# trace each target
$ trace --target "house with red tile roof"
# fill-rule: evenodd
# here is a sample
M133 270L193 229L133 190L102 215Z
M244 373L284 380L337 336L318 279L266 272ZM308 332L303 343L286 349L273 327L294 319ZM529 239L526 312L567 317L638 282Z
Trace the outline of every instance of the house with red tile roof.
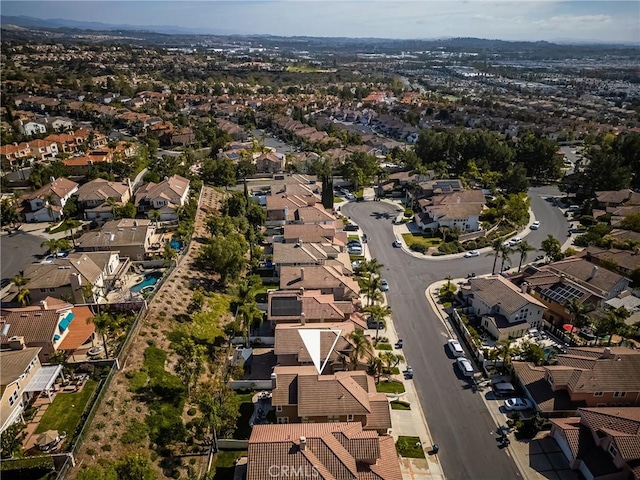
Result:
M318 290L324 294L332 294L337 300L343 300L358 299L360 294L360 288L356 279L350 276L343 275L341 271L330 265L315 265L317 266L299 267L282 267L280 273L280 288L284 290L298 290L302 288L313 290Z
M538 409L544 413L561 412L574 412L578 407L631 406L640 407L640 351L621 347L576 347L567 349L565 353L557 355L555 365L537 366L527 362L513 362L514 371L518 380Z
M177 208L184 206L188 202L189 188L190 181L187 179L178 175L173 175L159 183L149 182L138 189L135 194L135 204L139 212L148 212L152 210L158 210L160 213L160 220L164 221L169 220L178 220Z
M640 480L640 407L598 407L594 408L579 408L577 417L551 419L551 435L559 445L562 452L569 461L572 469L580 471L584 477L596 480Z
M50 160L54 158L58 155L58 147L56 142L45 140L41 140L33 140L29 142L29 146L31 149L32 154L36 159L41 161Z
M259 425L254 426L249 442L246 480L264 480L270 478L303 478L369 480L401 480L402 476L393 438L387 435L379 435L374 431L365 431L360 423L334 423Z
M17 165L29 161L33 159L33 154L29 143L24 142L19 144L17 143L9 144L0 146L0 158L3 162L7 162L11 166Z
M388 400L385 394L376 392L375 380L364 371L343 371L332 374L318 374L315 366L275 366L273 373L272 407L275 407L277 423L313 423L353 421L361 423L364 430L372 430L385 435L391 427L390 409Z

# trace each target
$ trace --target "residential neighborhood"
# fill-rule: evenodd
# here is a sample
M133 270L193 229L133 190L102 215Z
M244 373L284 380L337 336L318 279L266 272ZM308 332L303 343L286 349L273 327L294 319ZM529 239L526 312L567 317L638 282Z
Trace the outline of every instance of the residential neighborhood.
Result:
M150 23L143 28L102 28L97 22L60 27L2 13L1 200L0 370L2 379L0 471L6 478L256 480L283 478L386 480L640 479L640 131L637 47L618 43L585 44L458 38L423 40L338 36L203 34L160 25L151 20L167 4L147 11Z

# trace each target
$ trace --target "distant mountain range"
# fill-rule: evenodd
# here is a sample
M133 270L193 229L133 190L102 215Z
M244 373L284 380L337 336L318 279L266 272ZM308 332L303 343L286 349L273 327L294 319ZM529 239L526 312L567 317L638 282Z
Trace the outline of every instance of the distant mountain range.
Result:
M145 31L175 35L177 34L196 35L230 35L240 33L222 29L199 28L192 28L169 25L140 25L118 24L110 24L99 22L80 21L65 19L43 19L27 16L10 16L2 15L0 18L0 24L4 27L8 25L14 25L23 27L40 28L70 28L86 30L105 31Z
M197 35L232 36L289 39L313 39L318 40L318 37L285 37L277 35L252 35L245 32L241 32L224 29L207 27L203 28L184 27L173 25L146 25L112 24L89 21L79 21L59 18L55 19L42 19L29 16L14 16L0 15L0 23L3 29L13 26L36 29L71 29L108 32L145 32L163 35ZM333 38L332 41L341 40L347 42L377 41L381 40L403 42L423 41L432 42L452 42L458 46L467 45L476 47L481 46L492 46L523 45L551 46L555 44L572 45L578 46L583 45L638 46L639 42L634 44L606 43L599 41L571 40L573 39L560 38L548 41L507 41L495 39L461 38L442 37L442 38L401 39L378 38ZM322 38L326 41L331 41L328 37Z

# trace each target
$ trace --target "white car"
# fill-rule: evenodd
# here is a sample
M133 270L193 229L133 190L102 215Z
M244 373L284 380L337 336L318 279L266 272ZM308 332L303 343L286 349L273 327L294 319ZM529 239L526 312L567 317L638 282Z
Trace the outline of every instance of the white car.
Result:
M473 250L466 252L464 255L465 258L477 257L481 254L479 252L475 250Z
M540 225L540 221L535 221L531 224L530 228L531 230L535 230L539 229Z
M523 398L510 398L504 401L504 405L505 409L510 411L513 410L517 410L517 411L530 409L532 406L531 402L527 399Z
M458 368L463 376L469 377L473 376L474 372L473 366L472 365L469 361L469 360L463 357L460 357L456 360Z
M386 292L389 291L389 285L386 279L382 279L381 282L381 290L382 292Z
M511 245L513 246L517 245L522 242L522 239L519 237L513 237L510 241Z
M464 351L457 339L450 339L446 342L451 352L454 357L460 357L464 355Z

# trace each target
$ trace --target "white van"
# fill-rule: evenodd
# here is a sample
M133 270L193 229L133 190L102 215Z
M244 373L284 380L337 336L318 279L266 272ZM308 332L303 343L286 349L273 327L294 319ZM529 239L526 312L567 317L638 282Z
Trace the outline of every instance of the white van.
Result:
M464 355L464 351L457 339L449 339L447 343L449 348L451 352L454 357L461 357Z
M459 369L462 374L463 375L468 377L473 376L474 372L473 367L467 358L461 357L457 359L457 364Z

